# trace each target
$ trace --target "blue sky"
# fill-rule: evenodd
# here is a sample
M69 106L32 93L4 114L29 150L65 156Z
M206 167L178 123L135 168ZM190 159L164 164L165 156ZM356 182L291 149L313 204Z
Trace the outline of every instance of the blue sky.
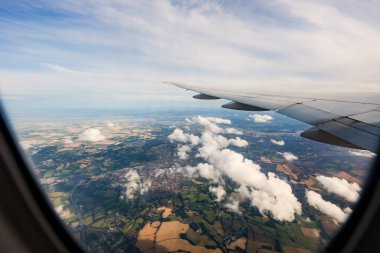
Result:
M64 107L114 107L170 105L181 106L204 106L192 102L188 93L163 85L161 81L172 81L223 88L237 88L245 90L265 92L298 93L321 91L337 92L380 91L380 19L376 10L380 9L379 1L289 1L285 0L265 1L118 1L96 1L62 0L58 2L44 1L3 1L0 7L0 85L2 97L13 105L33 105Z

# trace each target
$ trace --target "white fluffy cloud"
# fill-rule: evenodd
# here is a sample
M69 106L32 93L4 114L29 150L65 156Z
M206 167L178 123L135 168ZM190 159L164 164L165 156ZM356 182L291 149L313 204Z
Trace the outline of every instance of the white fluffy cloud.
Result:
M221 178L222 175L221 172L216 169L213 165L206 163L200 163L196 165L198 166L191 167L193 166L189 166L185 167L185 170L189 176L199 176L208 179L213 182L215 183L219 183L223 181Z
M218 185L217 187L213 187L211 186L209 187L209 191L214 194L216 198L215 200L218 202L219 202L226 196L226 192L222 186Z
M285 160L290 161L298 160L298 157L293 154L289 152L278 152L278 154L282 155Z
M125 176L126 181L124 185L125 191L125 195L127 199L133 199L137 193L141 195L147 192L149 189L151 185L151 181L149 180L142 180L139 174L134 170L130 170Z
M230 134L241 135L244 134L240 131L234 128L223 128L218 125L219 124L230 125L231 121L227 119L211 117L205 117L201 116L197 116L187 120L188 123L194 123L199 124L205 127L207 131L217 134L225 133Z
M242 139L238 137L231 139L228 140L230 145L232 145L238 147L245 147L249 144L248 143L247 141Z
M255 114L248 116L253 119L256 123L265 123L269 122L273 120L273 117L269 115L262 115L258 114Z
M177 149L177 154L180 159L185 160L188 158L188 154L191 150L191 147L187 145L180 145Z
M302 210L300 203L293 193L290 185L285 181L279 178L273 173L264 174L259 166L239 153L228 148L230 146L244 147L249 143L238 137L230 139L224 137L219 133L225 133L224 129L214 122L219 122L225 124L230 124L230 121L215 118L195 117L192 122L196 122L205 127L199 140L199 144L197 156L205 161L205 163L200 163L196 166L190 166L186 167L187 173L191 176L198 176L206 178L215 183L223 184L223 177L228 177L241 186L237 191L243 199L247 200L263 214L270 214L274 219L282 221L292 221L297 214L301 214ZM226 207L239 213L239 200L230 200Z
M333 218L337 221L341 223L344 222L347 217L350 212L351 214L351 209L347 208L346 207L343 211L341 208L334 204L328 201L324 200L320 194L310 190L306 190L306 196L307 200L310 205Z
M324 176L320 175L322 176L317 176L316 178L328 192L330 192L342 197L348 201L352 202L356 202L357 201L359 197L359 193L361 190L360 186L356 183L350 183L344 179L340 179L336 177L328 177Z
M175 141L185 143L189 143L192 145L197 145L199 141L199 137L192 134L188 134L183 131L182 129L176 128L173 132L173 133L168 136L168 137L171 143Z
M285 142L282 140L276 140L272 139L270 140L273 144L281 146L285 145Z
M106 139L104 135L103 135L99 129L93 128L91 128L84 131L84 132L79 135L79 139L83 141L88 141L95 142L102 141Z
M229 134L242 135L243 133L243 132L238 130L234 128L225 128L224 131L225 129L225 133Z
M349 153L354 156L364 157L371 158L376 157L376 154L373 153L369 151L365 150L349 150Z

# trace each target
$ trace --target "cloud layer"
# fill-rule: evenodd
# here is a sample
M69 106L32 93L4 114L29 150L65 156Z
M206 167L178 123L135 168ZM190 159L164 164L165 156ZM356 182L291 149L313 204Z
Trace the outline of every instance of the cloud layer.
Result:
M218 202L219 202L226 196L226 192L222 186L213 187L211 186L210 185L209 190L210 192L214 194L216 198L214 199Z
M274 144L276 145L283 146L285 145L285 141L281 140L277 140L271 139L270 141Z
M143 180L137 172L136 170L132 170L125 174L125 181L126 181L123 186L124 186L125 190L125 197L128 199L133 199L136 195L137 194L142 195L148 191L151 185L151 181L149 180Z
M376 157L376 154L373 153L369 151L365 150L349 150L349 152L351 155L361 157L372 158Z
M320 176L315 177L327 191L335 194L345 199L350 202L355 202L358 200L361 189L357 183L350 183L344 179L340 179L336 177L328 177L320 175Z
M298 157L293 154L289 152L278 152L278 154L282 155L285 160L290 162L296 160L298 160Z
M229 178L241 186L235 191L243 201L248 201L251 205L255 207L263 214L271 215L274 219L282 221L291 221L302 212L301 204L293 193L290 185L285 181L279 178L273 173L266 174L262 172L260 166L252 161L246 158L241 154L229 148L230 146L241 147L247 146L248 142L238 137L226 139L221 133L227 134L227 130L218 124L230 125L232 123L228 120L219 118L212 118L197 116L188 121L189 123L196 124L203 127L198 145L192 145L196 152L196 156L204 161L194 166L188 166L184 168L186 172L190 176L197 176L205 178L219 185L209 189L216 197L219 202L225 195L225 191L222 191L225 177ZM190 138L185 137L193 135L182 130L175 129L171 135L169 135L169 140L188 143L191 143ZM239 213L239 204L241 200L233 199L229 199L225 207Z
M271 121L272 119L273 121L273 117L269 115L264 115L256 114L252 114L254 115L250 115L248 116L254 120L254 122L259 123L266 123Z
M317 209L333 218L337 221L341 223L344 222L347 217L351 212L351 209L347 208L343 210L341 208L334 204L328 201L324 200L320 194L310 190L306 190L306 198L309 204Z

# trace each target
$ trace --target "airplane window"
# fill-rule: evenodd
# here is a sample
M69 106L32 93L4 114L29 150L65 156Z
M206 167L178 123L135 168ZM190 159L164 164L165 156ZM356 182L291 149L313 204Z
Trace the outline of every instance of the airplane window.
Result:
M380 123L379 26L378 3L324 2L255 1L251 2L201 1L61 1L53 3L42 1L4 2L0 8L0 84L2 100L20 145L32 164L31 169L37 177L57 214L67 227L89 252L303 252L319 252L327 246L354 210L377 152Z

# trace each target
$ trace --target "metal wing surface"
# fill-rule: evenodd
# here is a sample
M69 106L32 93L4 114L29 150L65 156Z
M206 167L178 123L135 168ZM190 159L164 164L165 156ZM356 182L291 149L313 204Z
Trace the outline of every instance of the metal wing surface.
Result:
M300 135L300 136L313 140L334 145L368 150L377 154L380 141L380 104L367 102L359 102L301 97L284 96L276 95L252 93L247 93L215 89L202 88L183 84L166 82L167 83L181 88L200 93L193 98L200 99L217 99L222 98L232 101L221 106L224 108L251 111L266 111L271 110L314 126Z

